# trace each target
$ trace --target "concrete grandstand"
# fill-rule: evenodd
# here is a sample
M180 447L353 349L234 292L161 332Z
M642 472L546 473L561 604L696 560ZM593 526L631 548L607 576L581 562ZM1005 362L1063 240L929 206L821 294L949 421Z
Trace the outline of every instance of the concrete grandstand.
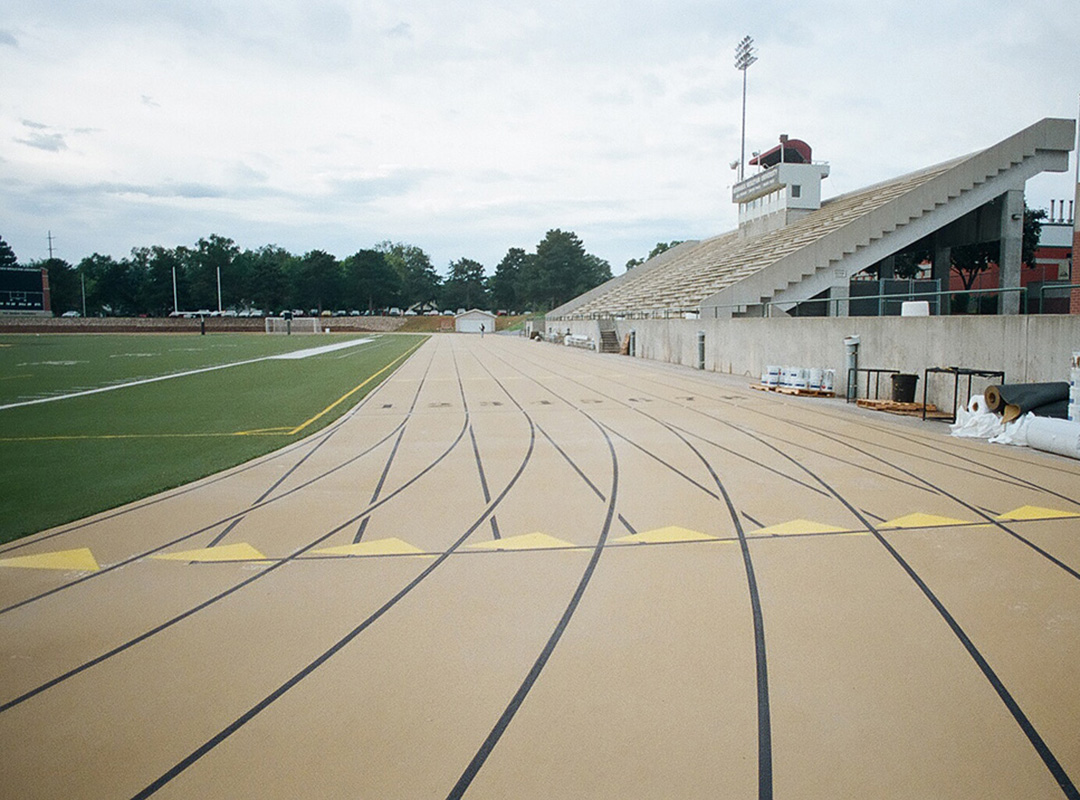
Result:
M1000 241L1000 278L999 314L1016 314L1020 309L1021 250L1025 181L1043 171L1066 172L1077 128L1073 120L1047 118L986 149L821 202L820 181L829 174L828 165L811 162L806 144L782 136L781 145L757 160L764 169L733 187L733 201L740 205L740 228L705 240L685 242L549 312L548 321L679 318L724 318L799 315L812 306L814 315L848 316L852 279L871 268L880 278L890 277L895 257L916 246L932 254L931 277L943 291L948 288L951 248L975 242ZM948 314L947 302L934 310Z

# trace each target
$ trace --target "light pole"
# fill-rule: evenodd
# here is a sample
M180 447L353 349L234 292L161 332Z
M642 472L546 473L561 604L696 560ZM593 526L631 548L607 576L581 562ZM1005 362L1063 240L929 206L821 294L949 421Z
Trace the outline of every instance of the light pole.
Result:
M741 145L738 178L741 182L744 177L745 151L746 92L747 82L746 73L749 66L756 62L757 57L752 38L748 34L740 41L735 50L735 68L743 72Z

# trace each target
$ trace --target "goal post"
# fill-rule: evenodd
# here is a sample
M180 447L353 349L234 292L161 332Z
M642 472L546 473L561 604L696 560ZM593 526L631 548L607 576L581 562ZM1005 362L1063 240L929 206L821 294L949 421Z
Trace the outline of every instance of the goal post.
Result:
M320 332L319 317L299 317L295 318L275 317L265 317L265 332L269 334L314 334Z

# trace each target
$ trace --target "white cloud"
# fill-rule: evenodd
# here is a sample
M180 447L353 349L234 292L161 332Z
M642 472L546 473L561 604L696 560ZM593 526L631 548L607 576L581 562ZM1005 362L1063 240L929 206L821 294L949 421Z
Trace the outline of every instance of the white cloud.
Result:
M986 146L1045 116L1075 116L1080 49L1070 0L1047 0L1037 12L999 1L817 3L812 13L793 4L630 0L617 6L594 0L452 4L430 2L221 2L113 0L40 0L10 13L0 37L9 81L0 111L0 156L11 179L0 186L0 232L24 260L43 255L45 229L64 234L64 256L74 260L95 251L124 255L134 245L191 243L214 231L252 248L271 241L299 252L321 247L342 256L383 239L408 240L428 250L438 268L465 255L493 267L510 246L532 248L552 226L576 230L589 249L619 269L629 257L644 255L656 241L713 235L735 224L727 162L738 157L741 75L732 67L733 46L746 32L755 36L761 60L748 71L747 150L764 149L782 132L807 140L832 167L826 194L836 194ZM1028 184L1034 205L1072 191L1068 176L1046 176Z

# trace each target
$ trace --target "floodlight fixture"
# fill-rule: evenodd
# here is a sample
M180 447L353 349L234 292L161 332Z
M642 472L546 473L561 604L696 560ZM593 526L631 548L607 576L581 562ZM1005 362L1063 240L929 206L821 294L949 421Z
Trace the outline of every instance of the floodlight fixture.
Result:
M757 61L756 51L752 37L747 35L737 45L735 51L735 67L743 73L742 110L742 126L739 171L738 177L740 181L744 179L745 149L746 90L747 86L746 72L748 68Z

